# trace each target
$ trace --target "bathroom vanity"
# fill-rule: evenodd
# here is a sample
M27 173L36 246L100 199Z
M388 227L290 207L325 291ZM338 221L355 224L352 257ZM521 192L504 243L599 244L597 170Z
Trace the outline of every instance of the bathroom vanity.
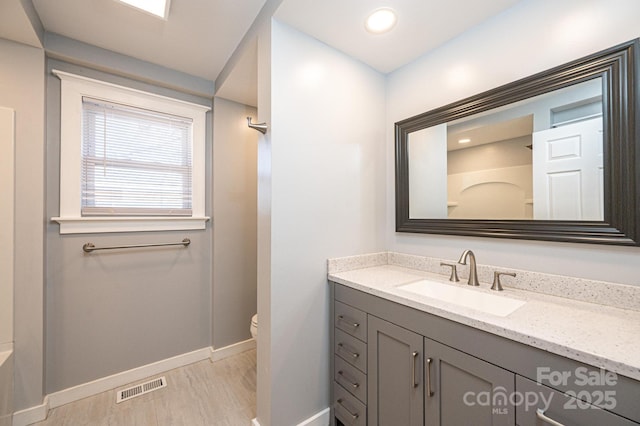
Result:
M479 267L480 287L466 286L467 271L463 268L460 283L448 282L448 271L440 267L440 260L387 253L329 261L329 281L331 289L332 346L332 425L458 425L465 424L484 425L640 425L640 310L616 307L616 299L629 299L638 288L594 282L590 292L575 297L587 299L601 290L614 293L608 306L541 293L542 283L534 292L509 286L520 277L504 279L505 292L490 291L487 281L491 267ZM571 278L519 272L525 281L537 280L555 288L572 285ZM441 293L428 294L429 283L452 288L454 299L441 298ZM493 305L501 303L501 299L519 302L505 311L495 311ZM488 305L473 305L474 297L488 301Z

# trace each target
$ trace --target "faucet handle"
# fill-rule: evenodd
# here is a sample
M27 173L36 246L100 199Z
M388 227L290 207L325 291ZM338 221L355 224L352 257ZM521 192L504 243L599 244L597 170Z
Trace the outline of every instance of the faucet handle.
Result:
M459 279L457 273L457 266L455 263L451 263L441 262L440 265L443 266L447 266L451 268L451 273L449 279L449 281L455 282L459 282Z
M506 275L514 277L516 277L516 273L505 272L499 271L494 271L494 278L491 290L502 291L503 291L503 288L500 281L500 276L502 275Z

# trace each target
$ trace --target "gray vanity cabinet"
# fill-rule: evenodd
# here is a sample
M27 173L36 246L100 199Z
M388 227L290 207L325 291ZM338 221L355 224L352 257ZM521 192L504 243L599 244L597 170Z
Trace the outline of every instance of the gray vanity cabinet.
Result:
M379 318L368 315L368 417L370 425L443 426L467 425L472 418L474 426L512 426L515 422L515 410L507 398L514 393L515 375L508 371Z
M422 379L423 349L423 336L373 316L368 315L368 417L370 425L389 426L423 426L423 395L424 383Z
M569 426L615 426L640 425L640 382L621 375L615 375L615 383L602 386L593 383L580 388L577 374L605 374L603 370L437 316L335 283L331 288L333 326L331 330L331 369L333 373L331 425L340 426L493 425L544 426L558 424ZM567 383L557 383L549 377L539 376L541 371L568 376ZM542 404L542 396L553 398L550 404Z
M331 421L332 425L338 422L345 426L367 426L367 314L360 310L335 300L332 307L334 322L331 332L333 343L333 353L331 357L331 364L334 376L332 396L335 419Z
M472 356L427 338L424 338L425 369L425 426L450 426L461 425L488 426L515 425L515 410L508 397L513 394L515 383L515 374Z

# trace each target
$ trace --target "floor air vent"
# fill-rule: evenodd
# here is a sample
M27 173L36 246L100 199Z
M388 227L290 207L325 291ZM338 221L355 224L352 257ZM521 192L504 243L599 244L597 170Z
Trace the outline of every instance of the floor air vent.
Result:
M166 382L166 378L163 376L144 383L140 384L118 391L117 394L116 403L118 403L140 396L153 391L167 386Z

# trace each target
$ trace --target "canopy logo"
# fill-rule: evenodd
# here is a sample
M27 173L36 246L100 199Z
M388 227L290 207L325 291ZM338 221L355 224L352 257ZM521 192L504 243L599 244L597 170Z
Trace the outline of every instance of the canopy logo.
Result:
M536 378L540 391L520 391L508 392L506 388L498 386L489 391L476 392L472 391L466 392L463 396L463 403L468 406L483 406L492 408L492 414L508 414L510 408L523 406L526 412L531 409L547 411L551 405L554 395L564 393L562 404L563 409L590 409L598 407L610 410L616 408L616 391L610 388L617 384L618 378L616 374L602 369L598 371L590 370L585 367L579 367L572 371L565 371L553 370L548 367L537 367ZM553 390L545 386L551 386L556 390Z

